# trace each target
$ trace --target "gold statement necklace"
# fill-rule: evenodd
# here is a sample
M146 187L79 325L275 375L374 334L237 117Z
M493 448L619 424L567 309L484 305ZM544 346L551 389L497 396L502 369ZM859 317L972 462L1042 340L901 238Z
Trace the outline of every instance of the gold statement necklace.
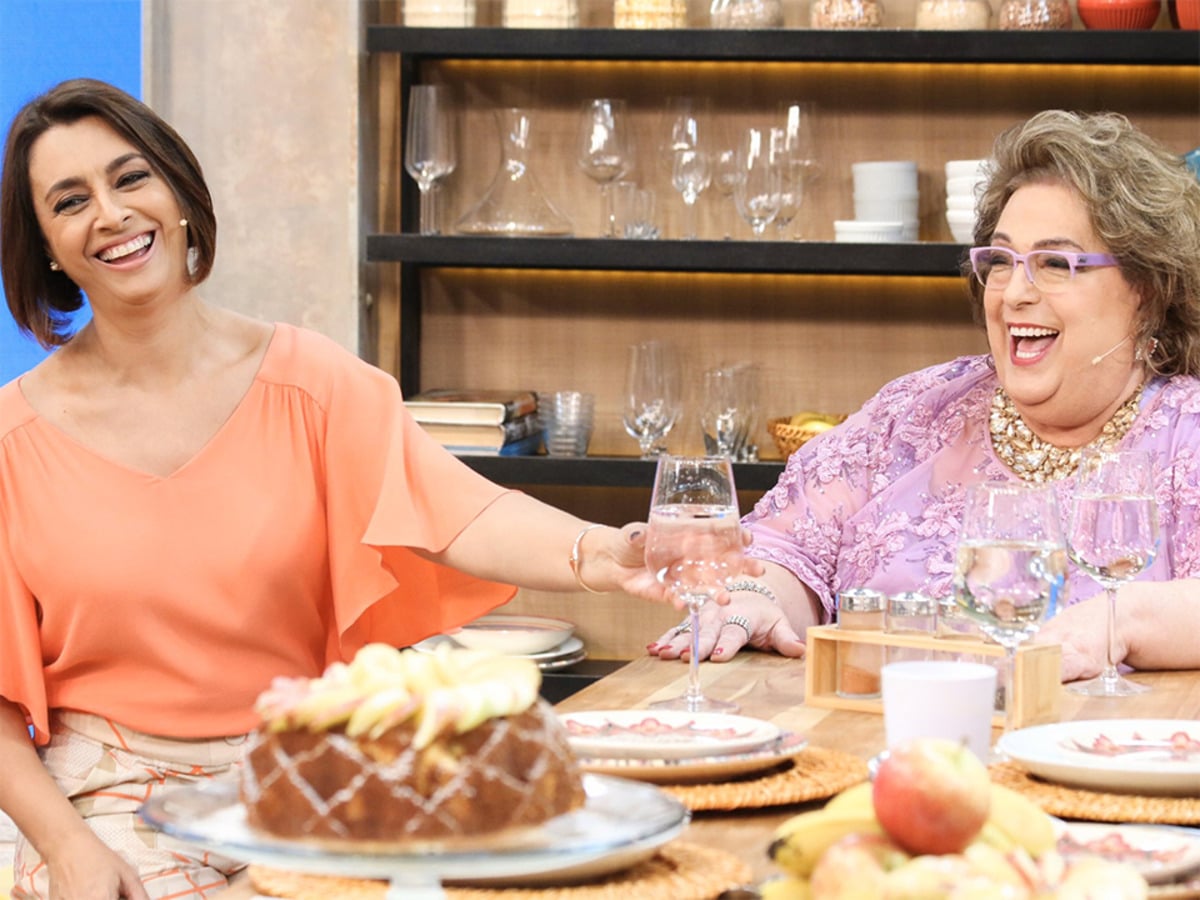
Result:
M1137 415L1144 384L1114 413L1103 427L1100 434L1084 448L1061 448L1043 440L1026 425L1003 387L997 387L992 400L990 416L990 433L993 448L999 458L1021 479L1028 482L1043 483L1060 479L1073 473L1078 465L1083 449L1102 446L1110 446L1121 440L1129 430Z

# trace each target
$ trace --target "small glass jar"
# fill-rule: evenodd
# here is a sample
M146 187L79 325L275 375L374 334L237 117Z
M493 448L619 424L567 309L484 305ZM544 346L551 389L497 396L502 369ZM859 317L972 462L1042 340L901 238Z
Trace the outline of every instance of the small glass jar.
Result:
M838 696L857 699L878 698L881 692L880 679L885 649L885 645L838 641L837 646L836 691ZM837 626L839 630L847 630L883 632L885 621L885 598L881 592L864 588L852 588L841 592L838 597Z
M615 28L634 29L666 29L687 27L687 7L686 0L614 0L613 11L613 23Z
M1003 0L999 9L997 27L1002 30L1063 30L1072 28L1072 15L1069 0Z
M922 30L987 30L990 26L991 8L986 0L919 0L916 11L915 28Z
M710 10L710 27L717 29L753 29L782 27L784 23L782 1L778 0L713 0Z
M816 29L831 29L835 30L881 28L883 24L884 10L881 0L812 0L810 11L810 27Z
M885 619L885 631L890 634L935 638L937 631L937 604L933 599L916 592L902 592L888 598ZM888 646L887 663L912 660L927 660L932 658L931 650L922 648Z
M515 28L573 28L578 26L578 9L577 0L503 0L502 23L504 27Z
M473 27L476 22L476 0L404 0L402 13L403 25L411 27L434 27L438 28Z

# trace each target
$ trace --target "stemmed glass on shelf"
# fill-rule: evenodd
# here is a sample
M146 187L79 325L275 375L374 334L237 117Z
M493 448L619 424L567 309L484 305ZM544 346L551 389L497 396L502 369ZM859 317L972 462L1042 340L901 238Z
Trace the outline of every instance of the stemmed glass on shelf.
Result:
M748 222L755 237L761 237L778 213L781 201L781 181L780 174L783 134L781 129L750 127L742 133L737 148L737 161L738 177L733 190L734 198L739 214Z
M663 341L651 340L629 346L629 353L623 419L625 430L639 442L640 451L642 458L653 458L664 451L663 443L682 413L682 377L679 357L674 345Z
M599 98L585 102L580 118L576 161L579 168L600 187L602 213L600 235L606 237L614 235L613 214L609 186L628 171L632 157L631 139L627 127L627 115L625 101L617 99Z
M1151 565L1156 555L1159 538L1156 503L1153 488L1151 456L1144 451L1089 448L1081 454L1068 529L1070 559L1104 588L1107 598L1107 657L1101 676L1068 685L1069 691L1091 696L1127 696L1144 692L1150 689L1119 674L1115 658L1116 593L1120 585L1130 581Z
M784 105L782 111L783 124L784 158L782 176L783 183L781 209L775 220L780 239L785 239L787 227L799 213L817 169L816 146L816 105L810 102L792 102Z
M712 181L712 170L707 131L709 126L705 119L703 103L692 98L674 98L669 105L669 132L663 151L665 162L669 166L673 188L680 193L685 207L683 238L694 239L697 235L695 207L699 197Z
M409 89L404 159L405 169L416 182L420 192L420 212L419 227L422 234L432 235L441 233L436 197L440 180L453 172L456 166L455 127L450 90L445 85L418 84Z
M1067 551L1057 504L1052 488L1011 482L985 482L968 488L955 560L954 589L956 606L989 637L1005 649L1004 693L1007 731L1015 726L1013 690L1016 651L1020 645L1034 636L1045 618L1056 607L1064 587L1067 564Z
M672 600L681 601L688 608L690 644L687 692L678 697L652 704L656 707L697 712L737 712L735 703L705 697L701 688L699 664L699 609L741 573L744 560L738 507L731 460L723 457L686 457L663 455L658 460L649 515L645 557L648 570L663 584Z

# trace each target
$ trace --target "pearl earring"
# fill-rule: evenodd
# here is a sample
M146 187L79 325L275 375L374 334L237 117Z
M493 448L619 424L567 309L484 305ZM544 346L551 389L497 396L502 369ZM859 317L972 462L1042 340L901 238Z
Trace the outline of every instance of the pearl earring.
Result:
M186 228L188 224L188 220L185 218L181 218L179 221L179 227Z
M49 262L49 266L50 270L56 272L61 270L60 266L55 260L51 259Z

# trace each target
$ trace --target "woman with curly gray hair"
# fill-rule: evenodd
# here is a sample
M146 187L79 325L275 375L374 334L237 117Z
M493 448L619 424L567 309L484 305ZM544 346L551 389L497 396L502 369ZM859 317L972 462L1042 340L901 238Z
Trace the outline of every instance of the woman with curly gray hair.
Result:
M1138 668L1199 667L1200 579L1200 320L1200 184L1181 159L1116 114L1045 111L1005 131L996 141L978 208L975 243L964 266L972 304L987 334L990 353L946 363L896 379L848 420L792 453L777 484L744 520L755 537L749 553L765 562L765 576L737 581L730 606L705 610L700 652L717 660L729 659L744 645L802 656L807 625L830 620L839 590L866 586L888 595L914 590L938 599L953 596L954 551L967 488L986 479L1051 485L1067 510L1083 449L1101 445L1150 452L1163 541L1152 565L1119 591L1114 660ZM1099 674L1108 652L1104 598L1092 578L1073 566L1067 574L1067 605L1042 629L1042 637L1064 646L1063 678L1068 681ZM666 659L681 656L687 636L668 631L649 650Z

